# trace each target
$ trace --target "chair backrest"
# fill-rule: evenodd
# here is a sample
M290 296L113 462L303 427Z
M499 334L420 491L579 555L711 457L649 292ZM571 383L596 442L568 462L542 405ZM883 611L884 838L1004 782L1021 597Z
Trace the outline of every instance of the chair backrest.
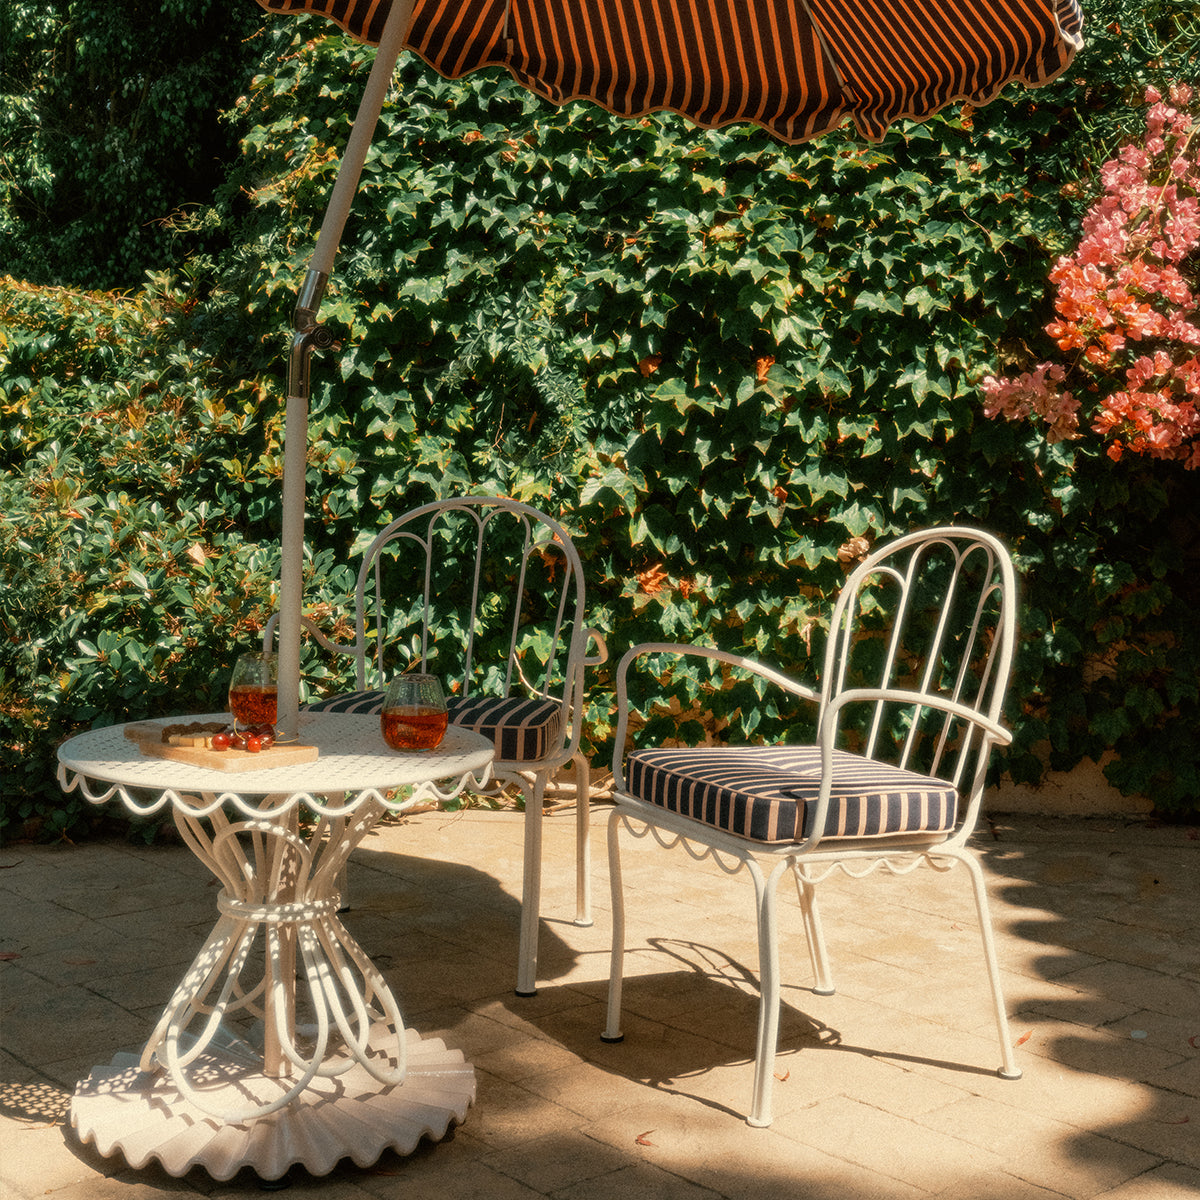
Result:
M453 696L556 698L574 707L576 724L580 718L586 642L584 580L578 553L565 529L548 515L520 502L500 497L472 496L431 502L394 519L368 546L358 577L356 593L356 641L359 648L358 687L383 686L394 673L410 669L434 672Z
M868 555L849 575L834 609L822 676L821 708L823 716L843 698L847 705L839 711L839 742L845 749L952 782L977 808L991 743L961 716L929 706L929 698L960 704L998 723L1012 668L1016 634L1016 584L1011 560L1003 545L988 533L969 528L945 527L902 536ZM851 693L864 692L857 702Z

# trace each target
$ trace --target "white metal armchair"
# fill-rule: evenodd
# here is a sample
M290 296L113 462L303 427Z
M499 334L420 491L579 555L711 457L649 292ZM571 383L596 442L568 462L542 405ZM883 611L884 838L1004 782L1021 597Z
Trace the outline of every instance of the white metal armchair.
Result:
M1010 558L995 537L972 529L950 527L906 535L869 554L848 577L833 612L819 693L762 664L713 649L656 643L636 646L623 657L617 672L618 722L614 755L614 797L608 832L614 920L606 1040L620 1040L625 921L619 838L622 829L669 847L684 843L697 861L712 856L732 875L746 867L754 883L759 948L760 1004L750 1125L770 1125L780 1000L777 884L790 871L796 886L818 994L831 994L833 987L817 905L816 885L837 869L859 878L880 867L902 876L923 863L943 870L962 862L972 882L1001 1051L1001 1076L1019 1078L1009 1035L982 868L967 842L977 819L991 747L1012 740L1000 721L1015 644L1015 580ZM747 672L817 705L814 745L646 747L624 754L630 715L630 668L637 661L644 670L664 656L698 655L713 661L719 685Z
M353 644L337 644L306 618L305 626L325 649L354 658L357 690L309 704L307 710L378 713L389 676L409 668L438 675L447 691L450 722L475 730L496 742L495 777L500 784L518 784L525 800L525 843L517 992L531 996L536 990L543 804L547 785L562 768L573 763L576 806L576 924L591 925L589 866L589 764L581 749L585 667L607 660L603 636L585 624L585 585L579 555L564 527L548 515L514 500L486 495L434 501L388 523L367 549L357 578ZM271 626L263 639L268 646L274 633Z

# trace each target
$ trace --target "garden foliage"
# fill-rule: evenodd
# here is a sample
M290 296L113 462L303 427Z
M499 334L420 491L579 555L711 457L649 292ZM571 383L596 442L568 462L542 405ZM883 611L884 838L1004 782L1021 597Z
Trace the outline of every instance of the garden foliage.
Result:
M160 267L210 243L199 225L184 240L171 215L207 204L237 154L237 133L221 120L221 112L233 102L257 52L253 35L263 22L255 5L221 0L7 0L0 7L0 270L39 283L66 282L85 287L137 287L146 269Z
M841 135L790 148L747 128L700 132L670 115L624 123L591 106L548 107L500 76L449 82L408 61L381 120L323 312L343 349L313 359L306 596L328 632L353 585L348 565L386 520L435 495L499 491L549 509L573 531L587 571L591 616L616 653L638 640L694 640L760 656L813 680L834 595L850 563L878 538L937 521L981 524L1009 543L1023 577L1021 656L1009 717L1018 736L1003 765L1021 780L1115 750L1109 777L1172 812L1196 807L1198 750L1197 477L1174 463L1110 458L1085 440L1048 445L1038 430L981 416L980 380L1021 363L1031 337L1050 319L1047 272L1077 242L1077 221L1101 186L1090 171L1136 129L1144 85L1180 68L1179 7L1108 4L1094 41L1061 84L895 131L877 148ZM233 654L254 644L273 599L286 324L372 55L311 20L266 26L258 73L230 114L243 154L226 190L195 218L229 239L224 251L175 263L128 297L3 282L0 302L0 390L4 443L2 752L26 799L16 815L52 810L56 829L80 817L51 781L54 742L81 726L155 711L216 708ZM738 737L782 734L796 718L762 703L751 687L718 693L704 670L679 671L666 682L679 716L646 714L669 731L696 718ZM588 724L598 766L608 757L609 668L591 674ZM313 692L339 683L309 645L303 669Z

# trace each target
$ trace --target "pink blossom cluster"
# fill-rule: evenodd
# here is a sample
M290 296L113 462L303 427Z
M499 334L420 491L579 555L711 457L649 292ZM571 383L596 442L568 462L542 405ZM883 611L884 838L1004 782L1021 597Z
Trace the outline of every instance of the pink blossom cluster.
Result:
M1092 416L1092 429L1108 440L1108 455L1116 461L1126 452L1182 461L1187 468L1200 468L1200 299L1194 286L1200 238L1200 106L1190 85L1171 86L1167 100L1154 88L1147 89L1147 129L1140 144L1128 144L1100 170L1104 192L1083 219L1081 241L1072 255L1061 258L1050 273L1058 316L1045 329L1067 356L1066 365L1045 363L1015 379L985 378L985 415L1016 420L1036 415L1047 424L1046 436L1051 443L1079 435L1078 394L1096 395L1100 406Z
M1079 402L1069 392L1060 389L1065 377L1065 369L1060 364L1042 363L1032 371L1011 379L1002 379L992 376L985 378L982 385L985 394L984 413L989 419L1002 415L1011 420L1023 419L1035 414L1048 423L1047 440L1053 443L1077 436Z

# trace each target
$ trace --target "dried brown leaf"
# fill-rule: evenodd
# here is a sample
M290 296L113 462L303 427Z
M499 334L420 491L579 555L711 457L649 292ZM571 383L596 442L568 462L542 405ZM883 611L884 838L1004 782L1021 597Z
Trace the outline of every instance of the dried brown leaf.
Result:
M654 595L662 591L669 583L669 575L662 568L660 563L637 574L639 588L644 594Z
M857 536L851 538L840 547L837 552L838 560L844 563L856 561L866 556L870 549L870 543L865 537Z

